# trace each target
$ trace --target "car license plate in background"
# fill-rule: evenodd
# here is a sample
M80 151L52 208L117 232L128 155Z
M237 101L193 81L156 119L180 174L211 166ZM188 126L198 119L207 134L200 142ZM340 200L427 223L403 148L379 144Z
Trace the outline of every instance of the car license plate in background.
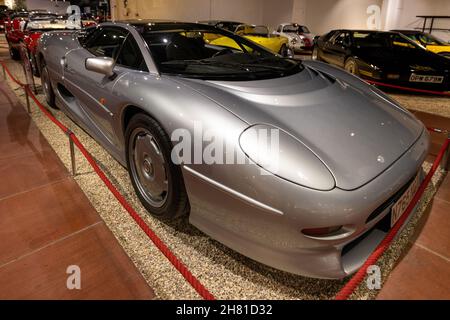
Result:
M400 218L407 208L418 189L420 184L420 174L418 174L411 185L409 187L406 191L401 197L393 206L391 210L391 227L393 227Z
M413 73L410 77L410 82L414 82L431 83L443 83L444 77L442 76L434 76L422 75L418 75Z

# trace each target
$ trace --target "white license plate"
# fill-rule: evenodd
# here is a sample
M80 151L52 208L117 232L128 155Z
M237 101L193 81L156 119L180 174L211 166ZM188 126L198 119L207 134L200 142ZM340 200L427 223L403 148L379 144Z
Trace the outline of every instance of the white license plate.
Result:
M416 193L420 185L420 174L418 174L412 183L406 191L401 197L393 206L391 210L391 227L393 227L397 222L405 211Z
M423 75L419 75L412 73L409 80L411 82L431 83L439 83L437 84L443 83L444 77L442 76L435 76Z

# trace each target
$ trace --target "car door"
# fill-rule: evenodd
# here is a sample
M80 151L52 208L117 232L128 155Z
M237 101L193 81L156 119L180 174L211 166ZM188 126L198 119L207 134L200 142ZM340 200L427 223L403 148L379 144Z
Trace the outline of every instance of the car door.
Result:
M345 31L340 31L335 34L327 43L326 49L324 53L324 58L328 63L336 65L340 67L344 67L346 57L349 53L350 48L351 44L349 32Z
M117 59L124 43L130 33L126 29L119 27L102 27L93 32L82 48L70 51L63 57L64 71L64 83L69 95L65 100L71 114L75 115L82 123L84 128L102 142L111 145L117 145L118 142L114 134L112 123L112 119L115 115L115 98L113 92L113 88L115 84L128 70L117 65L114 70L114 75L110 77L103 74L87 70L85 66L86 59L96 57L106 57Z

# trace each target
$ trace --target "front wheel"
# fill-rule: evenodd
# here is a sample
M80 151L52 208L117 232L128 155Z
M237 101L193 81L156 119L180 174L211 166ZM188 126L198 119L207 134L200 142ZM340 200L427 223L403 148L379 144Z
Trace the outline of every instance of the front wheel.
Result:
M349 57L345 63L345 70L350 73L356 76L360 76L359 68L357 63L355 59Z
M48 70L46 65L44 63L41 68L41 82L43 90L43 92L45 96L47 104L52 108L56 109L55 93L54 93L49 76Z
M288 57L289 55L289 50L286 44L283 44L280 49L279 52L280 55L284 57Z
M189 205L180 166L174 164L171 160L171 153L172 145L168 136L159 124L153 119L145 114L141 113L134 116L130 121L126 130L126 143L127 165L130 177L134 188L141 202L148 211L153 215L166 220L172 220L184 214L188 211Z
M321 61L320 57L319 56L319 50L317 46L314 46L312 53L312 60Z
M10 56L12 59L17 61L20 60L20 54L18 49L13 47L9 46L9 50Z

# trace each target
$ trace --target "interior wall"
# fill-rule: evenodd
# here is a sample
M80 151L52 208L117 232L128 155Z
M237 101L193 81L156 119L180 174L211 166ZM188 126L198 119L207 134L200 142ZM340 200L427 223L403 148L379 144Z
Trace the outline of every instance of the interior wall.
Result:
M274 29L281 23L292 22L293 14L294 0L263 0L263 14L262 23L269 26L269 28Z
M129 0L127 8L122 1L115 0L110 2L114 10L114 15L117 20L144 19L163 19L189 21L193 22L201 20L215 19L234 20L257 24L263 24L263 6L261 6L262 0L248 0L244 1L238 0L141 0Z
M397 29L409 29L422 28L424 20L415 16L420 15L431 15L450 16L450 0L383 0L383 12L386 12L384 24L386 30ZM450 19L440 19L435 21L434 26L436 28L450 29ZM450 31L437 31L432 33L446 40L450 40Z
M193 21L215 19L232 20L255 24L266 24L273 28L284 22L295 22L307 25L314 34L323 34L333 29L343 28L356 29L367 29L367 24L370 14L366 11L370 5L378 5L381 9L381 29L388 30L396 28L403 28L412 29L422 24L423 20L416 18L417 15L450 15L450 0L244 0L128 0L128 7L124 8L124 0L110 0L114 18L123 20L140 18L145 19L163 19ZM450 29L450 20L436 21L436 27ZM435 33L442 38L450 40L450 32L441 34ZM49 0L28 0L28 2L47 1Z
M377 5L381 8L384 0L306 0L306 18L305 22L314 34L324 34L331 30L343 28L356 29L367 29L367 21L369 17L367 13L367 8L372 5Z

